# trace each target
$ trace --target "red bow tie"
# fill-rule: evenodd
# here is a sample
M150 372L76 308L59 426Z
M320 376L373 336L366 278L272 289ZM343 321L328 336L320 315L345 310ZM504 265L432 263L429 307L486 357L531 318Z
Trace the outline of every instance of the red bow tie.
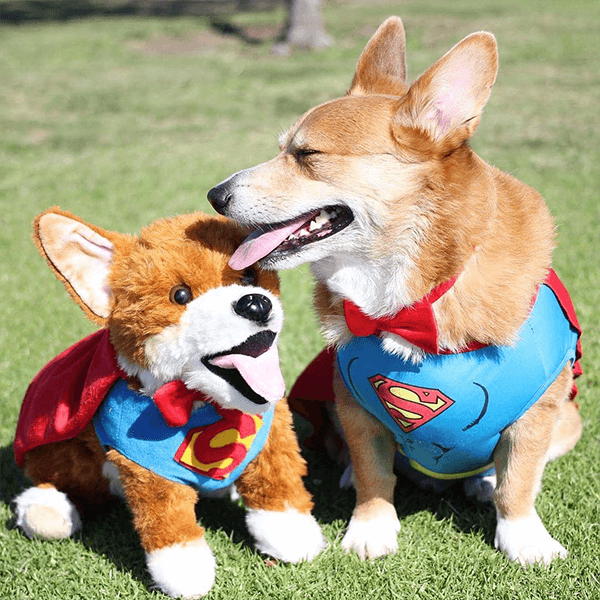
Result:
M182 381L178 380L169 382L160 387L155 393L153 397L154 402L168 425L172 427L181 427L187 423L190 417L192 410L194 401L207 401L207 397L197 390L189 390Z
M383 331L393 333L402 337L407 341L428 353L439 354L437 326L432 308L432 304L451 288L457 277L451 279L441 284L434 289L420 301L410 306L403 308L397 313L391 317L373 318L364 314L358 306L348 300L344 300L344 315L348 327L353 334L360 337L378 334Z

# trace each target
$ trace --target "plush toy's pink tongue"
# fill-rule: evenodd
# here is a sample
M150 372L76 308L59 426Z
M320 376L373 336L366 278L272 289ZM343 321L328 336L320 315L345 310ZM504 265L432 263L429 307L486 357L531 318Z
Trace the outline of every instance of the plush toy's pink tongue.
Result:
M273 345L265 352L256 357L243 354L231 354L217 357L210 360L212 364L225 369L237 369L248 385L258 394L270 402L275 402L281 399L285 393L285 383L280 369L277 345Z
M247 237L233 254L229 261L229 266L233 269L238 270L242 270L253 264L267 255L287 239L289 235L293 233L301 227L306 221L306 217L302 217L278 229L264 231L260 230L255 231Z

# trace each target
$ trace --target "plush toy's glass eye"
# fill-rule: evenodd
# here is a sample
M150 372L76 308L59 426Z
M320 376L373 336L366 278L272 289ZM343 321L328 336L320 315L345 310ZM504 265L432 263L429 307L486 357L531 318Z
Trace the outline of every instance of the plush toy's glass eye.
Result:
M190 302L193 298L192 293L190 289L187 285L183 284L175 286L171 290L169 296L170 301L176 304L184 305Z
M241 281L242 285L255 285L257 281L257 275L255 270L251 268L246 268L242 274Z

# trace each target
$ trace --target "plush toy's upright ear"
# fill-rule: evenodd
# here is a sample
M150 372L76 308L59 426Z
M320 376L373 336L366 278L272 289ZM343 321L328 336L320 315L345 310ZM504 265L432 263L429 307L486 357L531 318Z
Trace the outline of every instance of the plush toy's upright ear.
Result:
M87 224L73 214L53 208L36 217L33 226L33 238L39 252L47 261L52 270L73 298L90 319L101 325L105 325L110 312L111 294L108 285L108 277L114 250L114 243L119 235Z
M352 95L379 94L402 95L406 90L405 35L403 24L399 17L389 17L378 29L366 46L359 59L354 77L348 93Z
M456 147L472 136L480 119L481 113L489 98L498 71L498 59L497 46L494 36L487 32L479 32L467 36L420 76L412 85L407 96L407 101L399 115L399 125L416 126L428 133L434 141Z

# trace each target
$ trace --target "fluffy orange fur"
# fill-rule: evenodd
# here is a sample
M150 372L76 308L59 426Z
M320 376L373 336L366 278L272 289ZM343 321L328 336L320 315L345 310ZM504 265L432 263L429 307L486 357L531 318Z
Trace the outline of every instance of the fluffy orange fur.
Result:
M119 352L137 364L144 364L144 341L179 319L185 307L163 301L172 287L184 283L190 287L195 297L212 288L238 283L242 274L228 267L227 263L231 255L245 236L240 228L227 220L197 213L180 216L175 220L160 220L144 228L139 237L122 236L115 248L115 258L110 277L110 286L113 291L114 303L106 323L111 332L111 340ZM279 289L277 276L274 272L257 269L257 284L277 294Z
M205 530L197 524L194 509L198 496L196 492L188 486L167 480L134 463L114 450L109 450L106 458L113 464L117 466L125 495L133 517L133 523L145 551L149 552L179 543L185 543L202 538Z
M185 282L196 296L210 289L239 282L243 274L228 267L228 259L245 235L238 226L224 218L197 213L158 221L143 229L139 237L110 232L87 224L70 213L54 208L45 213L64 215L86 225L113 243L114 252L109 281L113 299L108 318L102 318L89 309L50 259L40 238L40 215L34 223L34 238L39 251L89 318L110 329L111 340L117 352L140 365L145 365L144 340L179 320L184 307L165 301L172 287ZM114 450L104 452L91 424L74 439L39 447L27 453L25 472L34 484L42 488L52 486L68 495L83 510L105 505L109 501L108 482L102 475L103 464L108 460L115 465L143 547L148 552L178 543L184 543L202 538L204 530L197 524L194 509L198 496L194 490L184 485L168 481L135 464ZM313 502L302 481L307 469L297 444L287 403L283 400L277 405L266 448L251 464L240 483L240 492L249 507L280 511L292 506L302 513L309 513ZM256 284L278 295L280 282L274 272L256 269ZM133 378L129 384L135 388L137 383Z
M286 401L282 400L276 405L274 421L269 438L261 453L248 467L240 477L237 486L238 490L243 497L247 507L279 511L293 508L302 513L309 513L313 507L311 495L307 492L301 479L308 474L305 460L298 460L300 449L292 428L292 417Z

